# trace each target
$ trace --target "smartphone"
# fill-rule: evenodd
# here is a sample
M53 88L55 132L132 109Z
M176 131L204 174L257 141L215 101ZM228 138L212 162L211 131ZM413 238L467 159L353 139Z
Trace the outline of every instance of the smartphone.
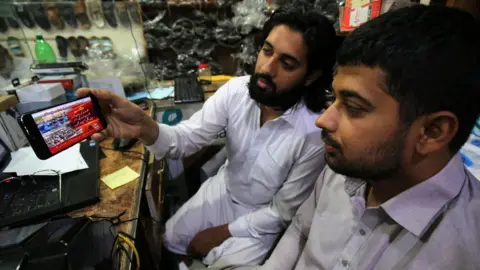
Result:
M89 94L88 96L64 103L21 115L18 119L20 125L36 155L41 160L47 159L96 133L101 131L108 126L101 112L100 106L95 96Z

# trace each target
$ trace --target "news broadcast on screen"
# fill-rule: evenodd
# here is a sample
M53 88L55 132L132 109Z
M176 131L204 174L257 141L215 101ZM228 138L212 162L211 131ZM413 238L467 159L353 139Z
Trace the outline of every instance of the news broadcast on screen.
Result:
M96 113L91 99L90 97L86 97L67 104L35 113L32 116L37 126L51 153L54 154L82 140L103 129L101 122Z

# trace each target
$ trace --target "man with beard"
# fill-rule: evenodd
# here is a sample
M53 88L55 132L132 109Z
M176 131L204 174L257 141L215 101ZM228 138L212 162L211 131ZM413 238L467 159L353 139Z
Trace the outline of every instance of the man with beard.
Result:
M467 12L439 6L419 5L387 13L361 26L347 37L337 55L337 67L332 86L334 99L328 108L316 121L325 143L325 158L328 165L319 178L312 194L300 208L272 255L262 269L282 270L345 269L445 269L480 269L480 182L466 170L457 152L466 141L479 115L480 85L479 75L480 69L480 24Z
M137 137L158 157L180 158L194 153L215 139L216 134L225 129L227 136L226 148L228 158L217 174L206 181L195 195L181 207L167 223L163 240L166 247L176 254L191 254L201 256L205 264L217 266L228 264L257 264L263 261L278 235L285 229L298 208L310 194L314 183L324 166L323 147L319 130L315 127L314 122L323 106L326 88L331 84L335 50L335 33L332 23L308 4L297 4L283 7L275 12L266 23L262 31L263 35L261 49L258 54L254 75L232 79L205 102L204 107L189 119L173 127L157 123L150 119L136 106L126 100L105 91L91 90L101 103L109 104L111 110L107 115L109 136L118 137ZM78 96L87 95L89 89L78 90ZM102 137L98 133L95 138Z

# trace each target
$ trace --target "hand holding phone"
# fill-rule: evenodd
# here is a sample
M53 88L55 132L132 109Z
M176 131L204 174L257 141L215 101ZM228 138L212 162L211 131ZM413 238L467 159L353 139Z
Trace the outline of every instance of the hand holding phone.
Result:
M131 102L126 99L106 90L98 90L83 88L76 91L76 95L80 97L91 95L95 96L99 102L108 125L105 131L101 133L97 133L92 136L92 139L96 140L100 140L106 136L117 138L137 138L146 145L150 145L153 144L158 136L158 124L137 105Z
M107 123L102 114L100 106L94 95L89 95L78 99L22 115L17 119L20 125L36 155L40 159L47 159L56 154L89 137L93 134L102 131L107 127Z

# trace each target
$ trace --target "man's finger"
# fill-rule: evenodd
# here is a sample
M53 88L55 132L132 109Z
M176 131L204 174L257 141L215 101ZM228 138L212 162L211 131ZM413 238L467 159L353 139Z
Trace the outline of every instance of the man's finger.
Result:
M78 89L75 93L76 96L80 97L84 97L88 95L91 91L93 89L87 88L82 88Z
M88 88L81 88L77 90L75 94L80 97L84 97L90 93L96 97L102 104L110 104L114 106L115 107L119 106L125 99L107 90L100 90Z
M98 142L102 141L107 137L104 134L100 133L96 133L91 136L92 140L94 140Z

